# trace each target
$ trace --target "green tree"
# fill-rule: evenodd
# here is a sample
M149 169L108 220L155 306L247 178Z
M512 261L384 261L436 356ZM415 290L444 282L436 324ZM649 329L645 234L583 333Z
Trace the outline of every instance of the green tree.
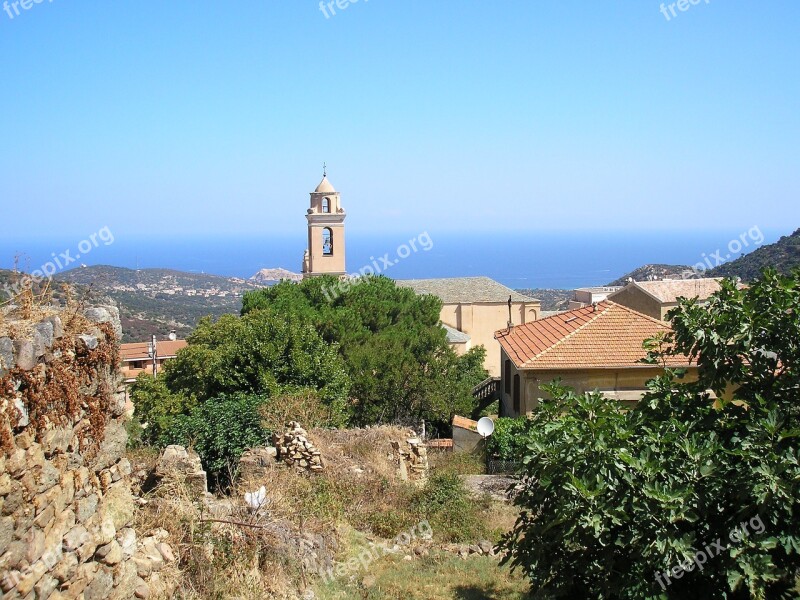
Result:
M287 314L294 314L304 321L310 322L326 341L336 346L346 366L351 383L352 411L351 423L358 424L390 422L424 418L446 429L455 413L470 414L475 406L470 390L487 375L482 366L485 350L477 347L459 358L447 343L445 330L439 324L441 301L433 296L417 296L412 290L397 287L393 280L383 277L367 277L343 291L334 277L314 277L297 284L286 282L270 288L246 293L241 314L246 316L265 309Z
M342 424L346 421L349 382L346 370L335 344L329 344L317 333L313 324L294 313L278 313L272 310L258 310L241 316L225 315L216 322L204 319L188 339L189 345L178 353L177 357L165 365L164 378L167 388L173 393L204 402L210 398L236 393L254 394L272 396L309 389L314 390L320 399L329 408L331 424Z
M164 432L171 427L177 417L188 413L194 405L194 399L179 393L173 393L167 386L162 374L155 378L143 372L137 378L131 387L130 396L135 409L134 418L141 428L139 436L142 444L162 444Z
M675 333L652 343L651 362L657 363L669 354L687 354L696 360L699 372L697 382L670 368L649 384L650 389L634 410L626 412L599 394L578 395L558 387L533 418L522 491L517 500L523 510L513 530L504 538L505 560L524 570L531 579L534 598L793 598L794 574L800 563L800 505L800 448L798 444L798 349L800 337L800 280L768 271L746 290L727 280L705 306L686 299L670 315Z

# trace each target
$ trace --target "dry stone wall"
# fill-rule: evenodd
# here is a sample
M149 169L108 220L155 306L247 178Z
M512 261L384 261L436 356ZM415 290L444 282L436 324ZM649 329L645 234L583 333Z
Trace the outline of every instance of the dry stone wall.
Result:
M140 540L132 526L135 506L129 479L131 465L123 455L128 440L124 422L125 398L118 369L118 348L119 318L113 307L95 307L85 312L85 326L80 333L68 333L60 316L52 316L26 329L31 335L16 339L0 338L0 542L0 587L6 599L38 599L83 598L87 600L147 598L158 581L158 569L174 557L164 540L151 536Z

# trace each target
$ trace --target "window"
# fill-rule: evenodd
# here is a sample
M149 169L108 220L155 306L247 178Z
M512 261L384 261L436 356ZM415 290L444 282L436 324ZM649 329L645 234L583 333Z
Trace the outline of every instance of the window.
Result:
M520 404L521 406L520 397L520 378L519 374L514 375L513 390L513 403L515 414L518 415L520 414Z
M511 361L508 359L506 359L504 365L504 377L503 375L504 383L504 389L505 393L510 394L511 392Z
M131 361L130 366L131 369L143 369L144 367L144 361L140 360L136 361Z
M331 228L324 228L322 232L322 244L323 256L333 256L333 236Z
M326 197L322 199L322 212L325 213L330 213L330 199Z

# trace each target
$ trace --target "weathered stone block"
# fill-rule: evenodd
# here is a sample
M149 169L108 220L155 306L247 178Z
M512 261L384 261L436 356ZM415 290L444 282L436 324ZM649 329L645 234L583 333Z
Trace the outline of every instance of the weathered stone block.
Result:
M105 545L98 547L95 554L95 558L107 565L117 565L123 558L122 550L119 544L116 540L112 540L111 542Z
M14 537L14 520L12 516L8 516L0 518L0 557L6 552Z
M97 323L110 323L114 330L118 340L122 338L122 328L120 318L119 309L114 306L97 306L89 308L84 311L84 315L90 322Z
M99 500L98 496L96 494L92 494L77 501L76 514L76 518L79 523L84 523L96 513Z
M17 367L26 371L32 370L38 362L35 348L33 342L30 340L22 339L13 341L14 351L14 361Z
M118 420L113 420L106 425L104 437L101 443L97 454L89 465L93 471L98 472L109 467L118 462L123 455L126 449L128 435L123 423Z
M54 328L53 323L48 320L45 320L34 326L34 345L37 356L41 356L53 346L54 338Z
M8 337L0 338L0 377L4 376L9 371L14 368L15 364L14 351L14 345L12 340Z

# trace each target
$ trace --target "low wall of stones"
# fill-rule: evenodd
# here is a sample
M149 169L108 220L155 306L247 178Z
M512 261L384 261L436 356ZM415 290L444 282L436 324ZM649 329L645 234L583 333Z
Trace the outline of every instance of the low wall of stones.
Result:
M134 503L129 480L131 466L123 455L128 441L124 422L125 398L118 369L119 317L112 307L95 307L84 312L81 333L65 333L66 325L58 314L35 324L21 324L19 330L30 332L16 339L0 338L0 553L0 584L5 598L84 598L88 599L149 597L154 582L158 583L157 568L174 558L161 539L138 539L133 527Z

